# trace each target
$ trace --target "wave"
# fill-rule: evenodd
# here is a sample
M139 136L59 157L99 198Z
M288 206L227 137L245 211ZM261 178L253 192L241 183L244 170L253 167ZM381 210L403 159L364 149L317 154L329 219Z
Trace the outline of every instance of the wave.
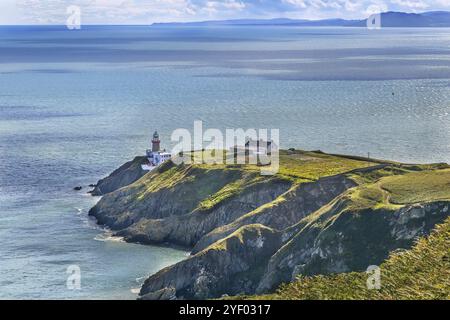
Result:
M139 277L135 279L136 283L142 284L148 277L149 276L142 276L144 277Z
M131 293L135 294L139 294L140 290L140 288L132 288L130 289Z
M125 242L124 238L122 237L112 235L114 234L110 231L106 231L103 233L99 234L93 238L97 241L108 242Z

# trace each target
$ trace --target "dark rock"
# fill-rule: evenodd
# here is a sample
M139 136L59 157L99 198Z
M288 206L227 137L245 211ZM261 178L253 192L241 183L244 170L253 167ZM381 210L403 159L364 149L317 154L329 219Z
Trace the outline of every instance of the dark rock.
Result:
M175 288L171 287L169 288L164 288L160 290L153 292L149 293L139 297L138 300L172 300L176 299L176 292Z
M147 163L148 161L146 157L142 156L143 157L137 157L131 161L126 163L112 173L107 177L99 181L96 185L91 185L96 188L90 193L94 196L101 196L114 191L131 184L138 180L148 172L143 170L142 169L141 165Z
M144 298L163 298L160 291L170 290L171 294L178 299L204 299L218 297L225 295L248 294L254 292L259 279L264 271L261 267L265 265L270 257L281 245L281 239L280 234L269 228L259 225L250 225L242 228L237 232L205 250L173 266L164 269L146 280L139 294Z
M76 186L78 187L74 187L74 189L75 191L79 191L83 189L83 187L81 186Z
M439 207L438 214L427 213L426 207L434 205L428 204L420 208L413 205L393 211L385 209L368 209L353 211L348 211L345 206L346 198L338 199L329 210L323 212L306 226L300 222L297 230L301 229L284 247L271 257L265 273L256 291L260 293L272 291L282 283L293 281L299 274L308 276L319 274L331 274L356 271L365 271L369 265L378 265L388 258L390 253L400 249L409 249L419 237L428 235L437 223L441 223L449 215L444 211L449 202L440 202L436 203Z

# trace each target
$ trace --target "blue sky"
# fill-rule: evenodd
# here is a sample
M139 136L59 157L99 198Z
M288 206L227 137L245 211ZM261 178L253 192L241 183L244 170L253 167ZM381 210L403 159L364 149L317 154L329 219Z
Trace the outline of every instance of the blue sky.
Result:
M282 17L316 19L336 17L343 18L359 18L366 17L374 11L395 11L418 12L438 10L450 10L450 0L44 0L0 0L0 24L64 24L67 18L66 10L69 5L76 5L81 8L83 24L147 24L155 22L180 21L193 21L217 19L250 18L267 18Z

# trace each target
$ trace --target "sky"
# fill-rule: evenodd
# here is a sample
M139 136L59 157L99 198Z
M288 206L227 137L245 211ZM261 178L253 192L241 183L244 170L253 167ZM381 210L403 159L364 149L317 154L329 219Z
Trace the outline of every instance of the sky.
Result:
M45 0L0 0L0 25L7 24L65 24L70 14L66 13L69 6L78 6L81 11L82 24L150 24L156 22L174 22L248 18L277 18L281 17L305 19L344 18L365 18L372 13L388 11L419 12L427 11L444 10L450 11L450 0Z

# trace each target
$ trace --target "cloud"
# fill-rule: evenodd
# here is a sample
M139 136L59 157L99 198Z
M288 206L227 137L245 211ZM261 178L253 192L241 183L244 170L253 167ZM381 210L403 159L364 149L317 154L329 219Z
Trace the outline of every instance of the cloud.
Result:
M83 24L148 24L154 22L177 21L192 21L210 19L252 18L267 18L284 17L314 19L331 18L362 18L375 8L379 8L383 11L391 10L395 11L418 12L428 10L450 10L450 0L44 0L1 0L0 9L0 24L13 22L17 23L64 24L67 18L66 8L71 5L75 5L81 8Z
M392 3L404 7L412 9L425 9L429 7L429 4L424 1L420 0L392 0Z
M195 6L196 10L196 13L200 14L204 13L215 16L221 12L228 12L234 14L238 11L241 11L245 9L246 5L242 2L238 0L228 0L224 1L206 1L206 3Z
M64 23L67 17L66 8L72 5L79 6L82 14L83 22L93 24L149 23L152 18L161 18L165 17L173 19L195 15L195 11L193 6L189 0L50 0L46 1L34 0L17 0L18 7L22 9L22 20L29 22L56 24Z

